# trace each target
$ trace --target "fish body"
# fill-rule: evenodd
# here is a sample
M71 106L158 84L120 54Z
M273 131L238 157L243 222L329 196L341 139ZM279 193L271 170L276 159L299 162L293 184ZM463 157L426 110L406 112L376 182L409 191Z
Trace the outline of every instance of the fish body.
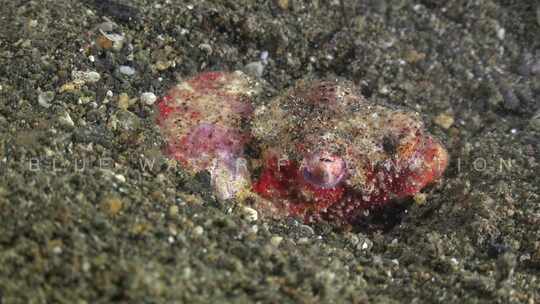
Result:
M419 115L414 112L369 102L351 81L299 81L292 88L263 104L255 105L252 97L259 92L257 84L242 73L210 72L203 73L176 86L158 105L158 122L168 142L167 153L192 171L209 170L219 198L233 198L246 189L255 194L278 214L302 218L306 222L326 221L353 222L363 210L382 206L394 200L413 196L426 186L440 179L448 163L448 154L442 144L426 131ZM250 145L261 154L254 159L246 159L245 148ZM259 163L263 166L257 169L249 163ZM261 172L255 175L249 172Z

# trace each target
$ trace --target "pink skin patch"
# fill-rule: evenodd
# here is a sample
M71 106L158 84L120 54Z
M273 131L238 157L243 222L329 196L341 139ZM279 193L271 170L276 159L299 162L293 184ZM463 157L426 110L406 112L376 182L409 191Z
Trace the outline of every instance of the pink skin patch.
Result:
M158 115L156 120L167 142L166 153L192 172L207 170L211 173L213 187L218 197L224 199L232 198L241 187L249 187L249 175L243 153L245 145L249 138L249 132L240 128L242 122L252 117L253 107L249 98L251 90L251 83L246 76L241 73L215 72L204 72L172 88L157 104Z
M227 158L241 156L246 139L244 136L234 130L227 129L227 128L212 124L203 123L197 126L177 142L172 143L169 147L169 151L178 159L198 170L206 170L211 164L212 160L221 155L227 155Z
M345 161L341 158L337 156L331 155L325 152L315 153L309 156L304 159L303 165L300 169L302 173L304 180L308 183L312 184L313 186L327 189L329 188L333 188L345 178L347 171Z

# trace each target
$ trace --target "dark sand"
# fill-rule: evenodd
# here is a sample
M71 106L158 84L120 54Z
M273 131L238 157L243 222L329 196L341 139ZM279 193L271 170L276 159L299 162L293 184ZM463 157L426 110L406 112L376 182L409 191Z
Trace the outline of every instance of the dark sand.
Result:
M0 11L0 303L171 303L252 303L331 303L540 303L540 195L539 191L540 117L540 15L536 1L509 0L453 1L420 0L354 1L219 1L132 0L121 3L104 0L1 0ZM369 99L414 109L422 114L429 130L444 141L452 157L444 181L424 191L426 200L402 202L408 212L389 210L364 226L341 230L326 224L309 227L292 220L248 220L236 206L219 204L212 195L206 175L190 176L181 170L167 170L167 161L159 152L163 143L154 122L154 109L138 100L143 92L154 92L158 97L179 80L203 70L238 69L256 60L265 49L270 58L262 76L271 93L281 91L302 77L341 77L356 81ZM105 16L118 25L112 32L125 34L123 45L96 47L95 43ZM85 84L74 85L72 71L96 71L101 77L88 73ZM156 160L153 168L142 168L141 161ZM122 65L133 67L134 76L119 70Z

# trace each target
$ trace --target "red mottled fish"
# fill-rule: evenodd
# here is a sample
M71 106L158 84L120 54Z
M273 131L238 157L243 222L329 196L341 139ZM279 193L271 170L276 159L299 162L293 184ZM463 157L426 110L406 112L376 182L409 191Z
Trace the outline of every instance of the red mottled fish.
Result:
M300 81L287 92L255 108L251 97L259 91L257 83L241 73L207 72L190 79L173 88L158 105L159 110L158 123L168 143L167 153L193 172L209 170L217 196L223 199L245 197L246 192L256 193L261 210L271 210L275 214L302 218L306 223L323 219L338 222L353 222L363 210L381 206L393 200L412 196L441 177L448 162L448 155L441 143L426 131L418 114L412 112L367 102L352 83L344 81ZM244 150L247 145L255 145L261 152L262 170L252 183Z
M165 152L188 170L194 173L205 170L210 171L216 192L221 199L228 199L233 197L238 190L250 184L249 175L243 155L244 146L250 138L249 130L244 126L252 116L253 108L250 98L257 90L257 84L240 72L229 73L223 72L205 72L179 84L171 89L166 96L162 98L157 105L159 114L157 120L160 129L168 144Z

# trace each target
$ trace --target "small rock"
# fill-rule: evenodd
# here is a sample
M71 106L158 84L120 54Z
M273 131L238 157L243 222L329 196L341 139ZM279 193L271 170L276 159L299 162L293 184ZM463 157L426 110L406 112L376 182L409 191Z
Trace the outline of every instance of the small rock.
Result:
M531 53L527 52L522 55L521 62L517 69L518 73L523 76L529 76L531 72L531 64L533 60L533 57Z
M243 207L242 209L242 213L247 220L250 221L256 221L258 218L258 212L254 209L247 207Z
M269 52L267 51L262 51L260 55L260 60L263 65L264 65L268 64L269 54Z
M101 205L104 211L108 213L109 215L114 216L118 214L121 210L123 206L123 202L117 197L107 197L102 201Z
M76 71L72 71L72 77L75 82L90 83L94 83L100 80L101 76L98 72L94 71L78 71L74 70Z
M303 245L308 244L310 241L310 239L306 237L302 237L298 239L297 242L298 244Z
M155 65L156 69L160 71L163 71L167 69L171 66L171 63L168 61L164 61L158 60Z
M505 38L505 34L506 32L504 28L500 27L497 30L497 36L499 40L503 41Z
M141 124L141 120L138 116L131 112L126 110L119 110L116 114L115 116L117 120L117 126L120 130L127 131L131 131L135 130L139 128Z
M169 209L169 215L172 216L177 216L179 212L179 207L176 205L172 205Z
M118 71L122 74L128 76L132 76L136 73L135 69L129 66L121 65L123 66L119 66Z
M124 175L120 174L116 174L115 176L114 174L115 179L119 182L124 183L126 182L126 179Z
M38 104L43 107L48 108L52 105L50 103L54 100L55 94L53 91L47 91L45 92L41 92L38 96Z
M113 41L109 39L104 35L99 35L96 40L96 44L101 48L107 50L112 48L113 46Z
M193 230L193 235L196 236L201 236L204 232L204 228L200 226L196 226Z
M540 74L540 55L538 52L535 57L529 52L525 52L522 56L520 65L518 66L517 70L520 75L528 77L527 76Z
M277 0L277 5L283 10L287 10L289 7L289 0Z
M179 195L180 199L186 203L196 205L201 205L203 204L203 200L201 196L200 195L190 194L186 194L180 193Z
M30 28L34 28L39 24L38 20L30 20L28 23L28 27Z
M211 55L213 53L213 49L212 49L211 45L210 45L206 43L203 43L199 45L199 49L203 51L208 55Z
M118 106L119 108L124 110L128 109L129 105L129 96L125 93L121 93L118 98Z
M119 40L121 41L113 41L113 44L112 49L116 51L120 51L123 48L124 44L123 40Z
M362 251L369 251L373 246L373 241L372 241L366 236L362 234L358 234L358 242L356 245L356 249Z
M61 87L59 90L60 93L69 92L73 92L79 89L80 87L80 82L79 84L75 82L70 82L61 86Z
M97 26L98 30L105 32L111 32L118 26L113 22L111 21L107 21L102 23Z
M63 250L62 251L63 244L62 240L58 239L55 239L48 241L47 246L48 244L49 249L55 254L61 254Z
M413 64L423 60L426 58L426 54L415 50L409 50L405 55L405 59L408 63Z
M259 78L262 77L264 70L264 65L259 61L255 61L257 62L252 62L248 64L244 67L244 72L249 75L253 77Z
M157 99L156 95L154 93L150 92L145 92L141 94L141 100L144 104L149 105L153 105Z
M271 245L275 247L278 247L281 243L283 241L283 237L279 236L273 236L270 240Z
M66 127L70 127L70 128L75 126L74 122L71 117L69 113L67 112L66 112L58 118L59 123L64 126Z
M449 129L454 123L454 119L453 115L446 113L441 113L434 118L434 123L444 129Z

